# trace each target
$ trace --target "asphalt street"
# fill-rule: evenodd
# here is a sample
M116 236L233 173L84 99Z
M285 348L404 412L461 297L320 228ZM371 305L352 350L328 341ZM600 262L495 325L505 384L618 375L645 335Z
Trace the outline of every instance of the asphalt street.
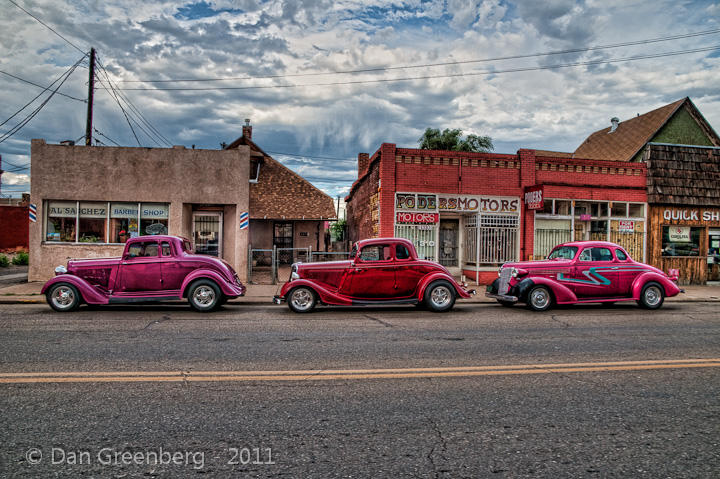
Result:
M720 309L716 303L668 303L660 311L648 312L631 305L566 307L542 313L487 304L458 304L451 314L435 314L414 308L321 308L309 315L295 315L284 307L232 305L212 314L199 314L182 305L83 308L72 314L53 313L46 305L2 305L0 311L0 404L3 416L0 431L0 477L188 477L446 477L720 477Z

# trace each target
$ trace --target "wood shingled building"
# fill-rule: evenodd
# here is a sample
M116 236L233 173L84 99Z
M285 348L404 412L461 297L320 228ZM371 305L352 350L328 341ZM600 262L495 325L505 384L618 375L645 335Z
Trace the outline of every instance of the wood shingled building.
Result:
M573 154L575 158L645 163L647 168L648 227L647 256L649 263L663 270L679 269L681 284L703 284L708 281L720 281L720 138L690 99L686 97L657 109L622 122L617 118L611 119L611 126L590 135Z
M243 135L225 147L227 151L245 145L250 148L250 189L249 193L250 249L266 249L281 248L278 257L280 263L291 263L299 258L292 249L309 248L313 251L327 251L326 237L327 223L335 218L335 209L333 199L296 173L283 165L260 148L252 139L252 127L248 119L242 130Z

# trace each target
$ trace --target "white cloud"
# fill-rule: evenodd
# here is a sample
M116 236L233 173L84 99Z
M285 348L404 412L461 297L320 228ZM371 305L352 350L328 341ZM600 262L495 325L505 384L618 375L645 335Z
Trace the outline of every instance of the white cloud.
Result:
M3 184L8 185L30 185L30 176L26 174L18 174L6 171L2 175L2 180Z

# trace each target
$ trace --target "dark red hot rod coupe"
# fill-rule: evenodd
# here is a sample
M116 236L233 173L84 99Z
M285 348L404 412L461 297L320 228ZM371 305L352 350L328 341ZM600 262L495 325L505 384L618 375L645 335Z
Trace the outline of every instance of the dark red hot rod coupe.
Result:
M122 257L116 258L76 259L68 261L67 268L59 265L55 270L56 276L47 282L42 289L50 306L57 311L63 312L75 310L81 303L94 304L125 303L168 300L180 300L185 297L195 310L203 312L211 311L228 299L244 295L246 288L239 280L235 270L226 262L213 256L193 254L189 240L180 237L155 235L138 237L127 240Z
M504 306L511 306L517 302L524 303L532 310L543 311L556 304L595 303L611 303L623 301L635 301L641 306L648 309L656 309L662 306L665 297L674 296L683 291L677 287L677 270L671 270L669 275L654 267L634 261L622 247L613 243L596 241L566 243L556 246L545 260L537 261L505 263L499 271L499 278L487 287L486 296L494 298Z
M468 291L464 284L457 283L445 267L433 262L419 259L413 244L409 240L398 238L380 238L360 241L355 244L348 260L341 261L292 264L290 280L282 287L280 295L274 298L275 303L287 302L290 309L298 313L306 313L312 311L318 303L329 305L363 305L420 304L435 312L449 311L457 298L469 298L474 291Z

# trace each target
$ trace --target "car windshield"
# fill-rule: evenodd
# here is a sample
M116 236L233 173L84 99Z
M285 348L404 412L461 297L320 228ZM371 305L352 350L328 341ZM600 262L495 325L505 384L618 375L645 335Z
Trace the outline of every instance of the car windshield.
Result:
M577 252L578 248L573 246L561 246L555 248L547 258L551 260L556 259L573 259Z

